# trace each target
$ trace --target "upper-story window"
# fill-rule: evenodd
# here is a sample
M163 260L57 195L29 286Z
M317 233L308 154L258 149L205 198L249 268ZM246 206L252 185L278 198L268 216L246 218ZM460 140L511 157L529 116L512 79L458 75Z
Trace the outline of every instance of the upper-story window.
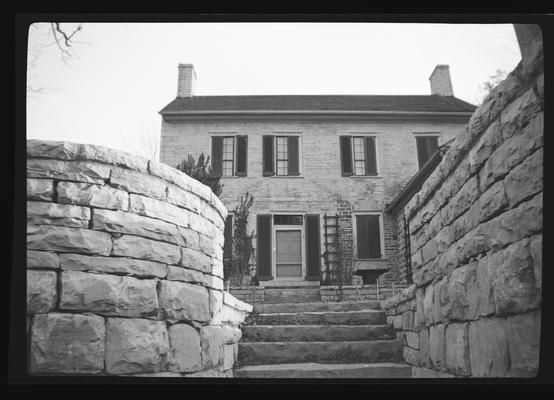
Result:
M263 143L263 176L300 176L300 144L299 135L264 135L262 139Z
M418 158L418 164L420 169L431 157L438 147L438 141L439 135L429 134L424 134L422 135L416 135L417 154Z
M211 151L211 159L212 173L217 176L247 176L247 136L222 134L212 136Z
M340 137L340 147L342 174L344 176L378 176L378 169L376 145L376 137L373 135L362 135L358 136L350 135Z

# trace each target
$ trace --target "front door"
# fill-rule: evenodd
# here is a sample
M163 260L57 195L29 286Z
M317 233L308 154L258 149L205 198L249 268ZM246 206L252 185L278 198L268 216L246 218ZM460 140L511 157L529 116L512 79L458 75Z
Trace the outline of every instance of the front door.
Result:
M298 229L276 229L275 233L276 245L276 278L302 278L303 274L302 261L302 230L297 228Z

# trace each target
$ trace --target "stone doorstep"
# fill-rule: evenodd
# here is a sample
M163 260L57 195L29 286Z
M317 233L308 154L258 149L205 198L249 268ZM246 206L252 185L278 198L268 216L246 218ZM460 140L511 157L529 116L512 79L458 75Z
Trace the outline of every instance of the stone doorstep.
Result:
M395 339L394 331L390 325L277 325L258 325L254 326L244 326L242 330L242 342L292 342L297 341L301 342L320 341L351 341L380 340Z
M339 302L335 303L331 302L295 303L260 304L258 305L254 305L254 310L260 313L285 313L306 312L329 311L350 311L373 310L380 310L380 303L377 301L360 301L358 302Z
M386 323L386 316L384 311L378 310L365 310L361 311L340 311L336 312L332 311L324 312L283 313L265 314L260 314L260 324L269 325L317 325L328 324L361 325L377 325Z
M301 363L297 364L277 364L265 365L245 366L234 370L234 377L237 378L359 378L412 378L412 373L411 366L406 364L396 363L349 364L330 364L308 363Z

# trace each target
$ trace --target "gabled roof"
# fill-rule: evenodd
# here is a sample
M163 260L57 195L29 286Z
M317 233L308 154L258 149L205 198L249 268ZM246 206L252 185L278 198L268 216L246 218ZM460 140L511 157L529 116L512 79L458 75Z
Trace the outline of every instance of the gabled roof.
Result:
M266 111L271 112L357 112L389 112L464 113L472 113L477 107L453 96L423 95L264 95L248 96L206 96L178 97L160 111L161 115L170 115L204 113L212 113L216 114L228 112L233 113L253 113Z

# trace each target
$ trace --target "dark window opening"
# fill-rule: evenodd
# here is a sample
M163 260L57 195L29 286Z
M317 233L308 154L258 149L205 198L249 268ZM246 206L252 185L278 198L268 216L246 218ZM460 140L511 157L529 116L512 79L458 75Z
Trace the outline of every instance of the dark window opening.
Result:
M302 215L274 215L274 224L277 225L303 225L303 219Z
M416 141L418 157L418 162L420 170L425 163L429 160L438 147L438 136L433 136L428 135L424 136L417 136Z
M381 259L381 241L380 228L379 215L356 215L357 245L357 255L358 259Z

